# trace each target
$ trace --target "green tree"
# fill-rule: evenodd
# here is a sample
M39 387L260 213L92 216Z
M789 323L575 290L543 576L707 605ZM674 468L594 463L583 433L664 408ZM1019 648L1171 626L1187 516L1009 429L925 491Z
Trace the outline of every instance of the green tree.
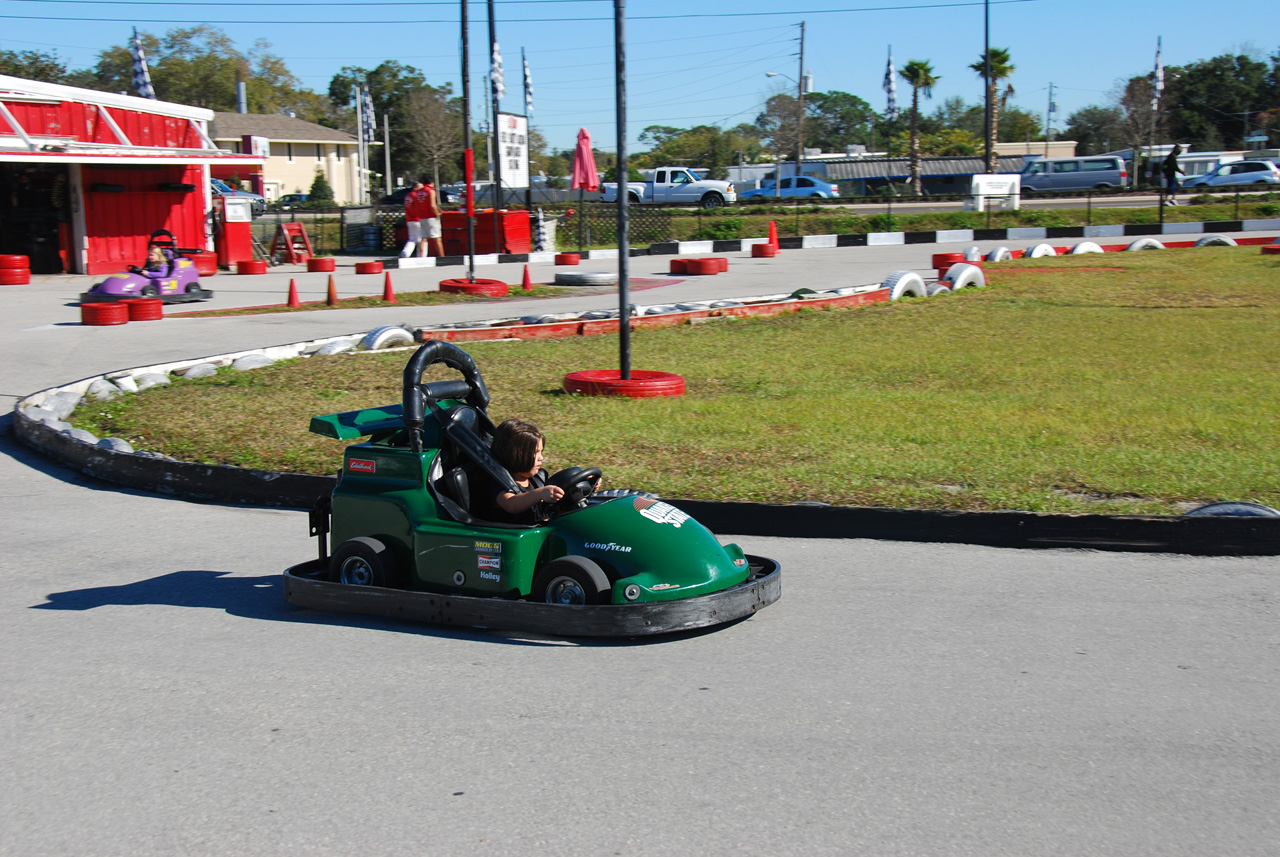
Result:
M0 50L0 74L36 81L52 83L64 83L68 73L65 62L60 59L55 52L23 51Z
M1223 55L1166 70L1166 85L1161 102L1164 128L1156 131L1157 143L1167 137L1204 149L1245 148L1246 129L1257 128L1256 115L1280 106L1275 87L1277 58L1272 56L1272 66L1244 55Z
M639 136L640 141L653 147L647 151L638 153L630 159L632 166L644 169L664 166L679 165L709 169L711 178L727 177L727 167L738 162L740 152L742 162L754 162L764 155L757 129L750 125L740 125L733 129L725 130L709 125L700 125L690 129L681 129L668 126L648 126Z
M412 175L423 173L432 168L432 158L424 153L414 126L415 105L412 99L413 93L423 93L426 98L448 98L452 91L447 87L430 87L419 69L389 59L370 69L351 66L344 67L331 79L328 90L329 101L338 112L339 128L357 135L355 103L353 99L353 87L358 83L367 83L377 122L377 137L382 135L383 115L387 116L391 137L391 166L393 174ZM475 146L478 158L484 149L477 140Z
M1107 107L1091 105L1069 115L1065 132L1066 138L1077 141L1077 153L1082 154L1098 154L1120 148L1124 145L1125 136L1123 127L1124 111L1118 107Z
M332 188L321 170L317 169L308 196L307 204L332 203L334 199L334 194Z
M1005 92L998 97L998 83L1008 78L1015 71L1015 66L1011 63L1009 50L1002 48L990 48L981 55L977 61L969 67L984 79L986 86L986 103L992 141L999 140L999 120L1000 110L1014 93L1012 85L1006 85ZM994 145L986 153L986 169L988 173L997 173L997 155ZM989 59L990 75L988 79L987 63Z
M842 152L849 144L871 145L871 130L877 118L876 113L868 103L856 96L840 91L819 92L806 95L805 145L832 152Z
M932 89L940 79L928 61L911 60L898 73L912 86L912 103L910 117L909 142L909 160L910 182L913 193L919 195L922 191L922 186L919 162L920 156L919 103L921 93L927 98L932 97Z

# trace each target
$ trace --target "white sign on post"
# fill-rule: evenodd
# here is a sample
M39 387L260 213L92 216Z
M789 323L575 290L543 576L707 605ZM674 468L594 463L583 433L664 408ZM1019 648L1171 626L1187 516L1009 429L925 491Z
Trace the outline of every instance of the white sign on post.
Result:
M528 118L521 115L500 113L498 119L499 131L497 143L502 160L501 164L502 178L504 187L521 189L529 187L529 157Z

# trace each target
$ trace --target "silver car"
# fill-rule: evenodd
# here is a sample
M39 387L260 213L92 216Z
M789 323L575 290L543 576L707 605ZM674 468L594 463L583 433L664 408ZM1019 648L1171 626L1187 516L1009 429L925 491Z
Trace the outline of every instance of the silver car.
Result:
M1202 188L1224 186L1280 184L1280 170L1273 162L1264 160L1247 160L1223 164L1213 171L1185 182L1186 188Z

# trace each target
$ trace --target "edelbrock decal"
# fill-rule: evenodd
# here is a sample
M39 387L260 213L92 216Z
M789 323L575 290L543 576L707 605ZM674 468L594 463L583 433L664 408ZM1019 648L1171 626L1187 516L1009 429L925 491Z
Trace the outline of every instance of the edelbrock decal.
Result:
M659 524L671 524L676 528L680 528L683 523L690 519L689 515L666 503L637 497L633 501L634 508L643 516Z
M348 466L348 471L363 473L369 473L371 474L376 472L376 466L375 462L371 460L355 459L351 459Z

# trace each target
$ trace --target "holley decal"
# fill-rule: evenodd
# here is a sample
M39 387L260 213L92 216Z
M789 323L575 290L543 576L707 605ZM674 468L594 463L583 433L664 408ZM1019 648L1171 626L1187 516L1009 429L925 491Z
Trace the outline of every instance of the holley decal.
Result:
M352 472L367 473L371 474L376 472L376 466L375 462L371 460L351 459L348 465L348 470Z

